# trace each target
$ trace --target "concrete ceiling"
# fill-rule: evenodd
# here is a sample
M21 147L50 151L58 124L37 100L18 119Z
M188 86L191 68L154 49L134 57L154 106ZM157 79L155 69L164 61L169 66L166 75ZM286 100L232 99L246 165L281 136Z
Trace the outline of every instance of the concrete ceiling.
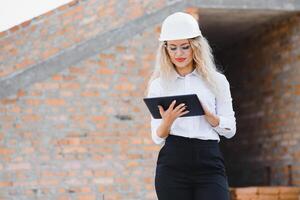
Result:
M206 9L199 9L199 24L204 36L208 39L211 45L215 51L221 50L235 43L240 41L244 38L251 35L261 27L274 22L274 20L278 20L287 17L295 12L290 11L268 10L249 10L247 9L243 10L221 9Z

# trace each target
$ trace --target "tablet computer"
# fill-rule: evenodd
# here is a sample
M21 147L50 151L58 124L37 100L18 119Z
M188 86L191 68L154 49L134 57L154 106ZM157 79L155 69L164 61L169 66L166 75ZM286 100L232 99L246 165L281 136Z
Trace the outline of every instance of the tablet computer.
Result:
M195 94L186 94L184 95L167 96L153 97L149 97L143 98L144 101L150 112L155 119L160 119L162 118L159 111L158 105L162 106L164 110L168 109L173 100L177 100L176 101L174 108L180 104L183 103L187 106L185 110L189 110L189 112L179 117L186 117L193 116L204 115L204 111L199 100L197 95Z

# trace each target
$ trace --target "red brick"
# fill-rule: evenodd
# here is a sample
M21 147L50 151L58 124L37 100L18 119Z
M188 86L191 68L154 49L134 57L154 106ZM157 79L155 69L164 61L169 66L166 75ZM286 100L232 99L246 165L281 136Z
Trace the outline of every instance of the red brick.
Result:
M18 105L12 105L12 107L10 111L14 113L20 113L21 109Z
M66 11L63 15L63 18L66 18L71 17L71 18L76 16L78 14L83 11L83 7L82 6L78 6L74 8Z
M130 83L121 83L123 84L119 84L114 87L114 89L124 91L131 91L135 89L135 85Z
M19 30L20 29L19 25L16 25L9 29L10 32L13 33Z
M23 61L22 59L22 62L15 64L15 69L18 70L26 67L33 64L35 62L33 60L26 58L25 57Z
M62 145L79 145L80 143L80 138L66 138L64 139L59 140L55 143Z
M11 99L5 98L1 100L1 103L5 105L8 104L15 104L17 101L17 99Z
M115 70L107 68L102 68L97 70L97 74L110 75L114 74L115 72Z
M83 68L79 67L70 67L69 69L70 73L77 74L81 74L85 73L85 69L82 67Z
M95 116L91 118L93 119L92 120L95 122L99 122L100 120L100 122L108 120L107 119L107 117L105 116Z
M261 195L259 194L257 198L257 200L279 200L279 199L278 195L274 194L275 195Z
M235 194L242 194L240 195L244 194L242 195L247 194L253 194L251 195L256 194L258 194L258 188L256 187L245 187L243 188L236 188L234 191Z
M50 47L48 48L47 49L47 50L42 53L42 58L45 59L46 59L58 53L59 51L59 49L58 48Z
M65 100L63 99L47 99L46 98L45 103L52 106L60 106L65 105Z
M60 6L56 9L59 11L62 11L68 9L69 7L69 5L67 4Z
M30 170L31 168L31 164L29 163L10 163L12 164L8 164L7 169L10 170L14 170L12 171L19 170Z
M56 74L58 75L53 75L52 78L52 80L59 81L63 79L62 75Z
M66 146L62 147L63 154L64 153L83 153L87 152L87 149L85 147L77 146Z
M69 7L76 6L74 5L78 4L79 1L78 0L74 0L69 3L68 4Z
M59 185L61 181L57 179L42 179L38 181L38 184L41 186L48 186L46 187L53 186L57 186Z
M300 194L300 187L286 187L282 186L280 187L279 188L279 193L282 194Z
M278 200L299 200L299 195L293 194L282 194L281 196L280 194Z
M9 155L15 152L13 151L15 150L9 149L11 148L0 147L0 154L3 155Z
M258 193L259 195L266 194L278 195L279 193L279 188L277 187L258 187Z
M63 89L73 90L80 89L80 87L81 87L79 83L72 82L68 83L66 82L64 83L60 83L60 88Z
M12 182L0 182L0 188L5 187L11 187L13 185Z
M31 121L32 122L41 120L41 117L39 115L33 114L26 114L28 115L23 115L22 118L23 121L26 122L30 122Z
M103 60L107 59L114 60L115 59L115 55L113 54L107 54L101 53L99 56L100 60L105 59Z
M21 27L24 28L30 25L31 24L31 20L28 20L20 24Z
M0 38L1 38L7 35L8 33L8 31L3 31L1 32L0 33Z
M86 92L82 92L80 95L84 97L95 97L99 96L99 92L97 91L84 91Z
M115 49L116 47L116 51L120 53L125 51L126 49L126 47L122 46L116 46Z
M34 106L36 106L40 105L41 101L42 100L36 99L27 99L25 100L27 105Z
M144 10L140 3L136 2L138 3L133 3L135 4L131 5L130 10L129 17L128 15L129 20L133 20L143 15L144 11Z
M92 194L86 194L82 195L78 195L78 198L76 199L81 200L96 200L96 196Z

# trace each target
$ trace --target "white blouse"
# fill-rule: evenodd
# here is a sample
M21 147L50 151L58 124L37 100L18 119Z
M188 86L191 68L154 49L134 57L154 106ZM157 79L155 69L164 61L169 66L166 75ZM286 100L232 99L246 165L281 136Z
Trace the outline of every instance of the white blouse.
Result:
M229 138L233 137L236 132L236 124L235 113L233 110L232 101L229 83L225 75L218 73L218 80L222 88L221 90L221 94L217 97L213 94L199 74L194 69L194 71L184 76L179 75L176 71L173 76L172 83L173 87L167 90L162 88L162 82L161 78L157 78L152 81L150 85L147 97L152 97L187 94L197 94L199 99L208 109L219 117L220 121L219 125L215 127L211 126L204 116L178 117L173 123L170 130L170 134L191 138L196 138L204 140L216 140L220 141L219 135ZM151 130L152 140L157 144L164 144L166 137L162 138L157 135L156 131L162 120L163 119L154 119L151 114Z

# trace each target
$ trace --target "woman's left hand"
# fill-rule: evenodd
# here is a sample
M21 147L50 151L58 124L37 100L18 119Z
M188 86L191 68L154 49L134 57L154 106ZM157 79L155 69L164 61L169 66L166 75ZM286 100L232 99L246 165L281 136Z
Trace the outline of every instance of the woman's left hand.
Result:
M205 115L204 115L206 119L211 125L211 126L215 127L219 125L219 117L213 113L209 111L209 109L200 101L201 104L203 108Z

